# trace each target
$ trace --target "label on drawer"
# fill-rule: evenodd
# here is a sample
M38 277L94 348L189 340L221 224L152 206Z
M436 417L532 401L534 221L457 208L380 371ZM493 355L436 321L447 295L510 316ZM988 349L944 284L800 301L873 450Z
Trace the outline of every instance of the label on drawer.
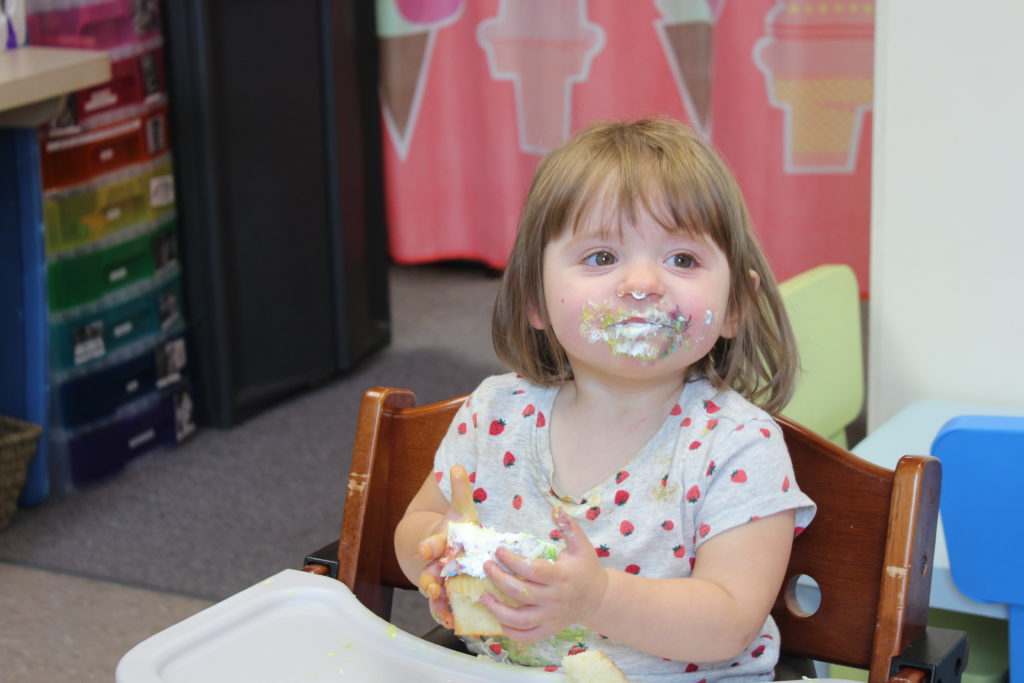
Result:
M174 394L175 433L176 441L181 441L195 431L196 427L193 414L194 404L188 391L182 390Z
M130 321L126 321L114 327L113 333L115 338L119 338L131 333L133 329L133 323Z
M185 368L187 361L185 343L184 339L176 339L168 342L156 350L157 387L162 388L181 380L181 371Z
M118 97L115 91L109 88L105 88L91 92L89 98L84 104L83 107L84 112L88 113L98 109L110 107L118 103Z
M103 335L103 321L95 321L74 329L73 334L73 352L75 365L80 365L105 355L105 347Z
M128 274L128 269L123 266L114 269L110 271L108 275L108 279L110 283L114 283L119 281L125 278Z
M144 444L154 439L156 435L155 429L150 428L136 435L129 439L128 443L129 449L135 449Z
M173 175L167 175L155 176L150 179L150 202L152 207L157 208L167 206L173 203L175 198L174 191L174 180Z
M161 328L165 330L169 328L177 322L180 317L177 294L175 290L168 290L161 294L159 300L159 307L161 322Z
M125 388L126 393L130 394L133 393L139 389L139 382L137 379L133 379L126 383Z

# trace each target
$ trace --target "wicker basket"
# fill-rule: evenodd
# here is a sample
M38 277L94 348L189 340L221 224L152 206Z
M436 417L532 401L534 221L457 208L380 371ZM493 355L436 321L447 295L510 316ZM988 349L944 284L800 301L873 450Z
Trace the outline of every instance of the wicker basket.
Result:
M10 521L17 507L17 502L26 481L28 466L36 451L38 439L42 431L38 425L6 416L0 415L0 529L5 528Z

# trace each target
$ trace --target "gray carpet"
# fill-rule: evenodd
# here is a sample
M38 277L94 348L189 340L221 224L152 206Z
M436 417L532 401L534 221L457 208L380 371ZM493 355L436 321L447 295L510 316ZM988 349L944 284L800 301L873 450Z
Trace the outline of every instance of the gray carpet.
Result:
M393 267L391 281L394 343L343 378L277 406L231 430L204 429L179 447L140 458L115 477L86 490L47 501L37 508L18 511L10 527L0 532L0 560L213 600L222 599L284 568L300 566L303 556L337 537L360 396L365 388L379 384L414 389L421 404L470 391L484 376L502 371L490 348L489 317L497 282L483 269L459 266Z

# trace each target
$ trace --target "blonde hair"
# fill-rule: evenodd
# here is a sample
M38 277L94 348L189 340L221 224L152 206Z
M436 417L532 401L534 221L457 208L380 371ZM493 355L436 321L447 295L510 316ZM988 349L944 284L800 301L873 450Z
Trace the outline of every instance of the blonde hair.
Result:
M618 217L619 232L642 215L651 215L667 232L680 232L712 240L724 252L730 267L729 313L738 321L736 336L718 340L711 352L693 366L693 377L705 377L717 386L727 385L772 413L781 410L792 394L797 358L794 339L776 281L755 236L742 194L728 167L707 141L683 124L667 119L646 119L629 122L604 122L589 126L542 159L529 190L519 224L516 241L500 285L492 321L492 338L497 355L509 368L540 385L549 386L573 379L567 355L553 333L544 302L542 262L544 247L569 229L575 233L594 208L612 208ZM544 320L544 329L537 330L528 321L531 308ZM760 286L750 277L751 271L759 275Z

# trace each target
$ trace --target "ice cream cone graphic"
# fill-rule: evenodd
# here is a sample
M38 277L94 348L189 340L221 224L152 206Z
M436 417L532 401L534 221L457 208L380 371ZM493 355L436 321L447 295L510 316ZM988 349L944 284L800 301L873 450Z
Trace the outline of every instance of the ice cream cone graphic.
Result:
M599 26L587 20L585 0L501 0L497 17L480 22L477 32L478 41L486 52L492 77L498 80L510 80L514 82L520 145L522 151L541 154L553 148L568 138L571 126L571 106L572 84L587 80L591 62L604 46L604 32Z
M853 171L865 112L873 105L874 1L807 2L800 0L778 0L766 17L766 35L754 46L753 59L765 75L767 91L772 105L785 111L786 171L793 173L840 173Z
M713 56L712 47L714 21L720 8L721 2L713 3L708 0L655 0L655 4L661 14L655 25L669 64L692 125L706 136L710 136L710 115Z
M380 97L386 128L400 156L406 158L415 126L437 30L457 20L462 10L464 0L377 0L377 30L380 47Z

